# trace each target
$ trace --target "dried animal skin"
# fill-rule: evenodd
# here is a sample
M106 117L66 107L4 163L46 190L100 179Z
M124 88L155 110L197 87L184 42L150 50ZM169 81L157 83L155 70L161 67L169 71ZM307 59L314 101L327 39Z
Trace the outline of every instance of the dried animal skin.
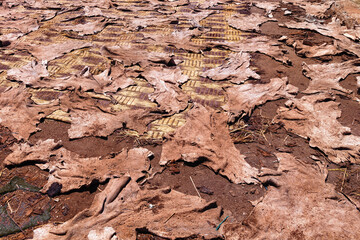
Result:
M188 76L182 74L180 68L167 68L153 67L141 74L147 79L147 81L154 87L155 91L148 97L153 101L159 104L159 109L164 110L169 113L177 113L187 107L189 99L189 96L184 93L179 87L179 83L183 83L188 80Z
M265 54L273 58L278 61L280 61L286 64L290 63L290 62L289 58L285 56L285 50L281 48L279 42L273 40L265 36L258 36L260 37L248 38L247 38L237 42L214 42L208 45L211 45L209 46L216 45L223 45L233 51L238 52L257 52Z
M266 11L267 13L271 13L272 11L278 9L276 8L280 7L280 3L278 2L271 2L265 1L267 2L262 2L254 1L252 4L261 9L267 10Z
M151 8L153 8L153 7L161 5L166 6L170 6L175 7L189 4L189 0L174 0L170 1L156 0L146 0L151 4L152 4Z
M61 8L61 2L54 1L42 0L23 0L21 4L31 8L42 9L58 9L60 6ZM63 6L62 6L63 8L65 7Z
M123 25L123 21L127 20L127 19L126 17L125 19L123 14L119 14L119 11L113 6L109 9L105 9L99 8L102 6L86 6L79 10L79 15L77 16L83 16L90 17L101 16L112 20L112 24L114 23L113 20L120 20L122 25ZM134 4L131 9L127 9L130 11L131 11L135 8Z
M186 115L186 121L185 125L177 129L176 131L163 145L160 163L162 165L172 161L176 161L181 159L187 162L195 162L201 159L207 159L202 163L215 171L226 177L231 181L235 183L252 183L257 181L253 177L257 176L257 170L249 165L245 160L245 156L240 154L233 143L230 137L229 132L226 126L227 118L226 114L215 111L196 104Z
M85 67L80 73L70 77L70 78L62 80L63 84L60 81L59 85L64 87L73 89L74 88L80 89L84 91L93 90L97 92L103 92L103 89L108 86L112 84L112 80L110 76L109 75L109 69L107 69L101 73L97 75L95 75L91 74L90 69L89 67ZM57 85L56 88L58 87Z
M76 110L71 112L71 127L68 131L69 138L71 139L84 137L89 136L93 136L106 137L113 133L115 130L123 127L123 122L121 122L116 114L105 113L100 111L90 111L92 110L84 111L78 111Z
M92 44L88 42L76 40L70 40L70 39L64 42L51 44L47 45L29 44L26 43L17 45L16 48L21 49L25 49L27 50L34 56L39 60L41 60L50 61L63 55L73 50L92 46Z
M208 77L213 80L223 80L227 79L231 82L237 84L244 83L248 78L260 79L260 76L254 71L250 69L250 62L251 56L247 53L239 52L241 53L231 53L229 56L228 61L220 66L206 71L201 74L202 77Z
M74 23L74 21L71 21L59 24L57 27L59 30L72 31L79 32L77 33L81 36L94 34L99 32L105 28L107 21L102 17L88 17L90 18L85 18L84 23L82 22L78 24Z
M331 6L331 12L340 20L343 25L350 29L354 29L358 27L359 25L360 18L360 14L358 6L358 3L354 1L344 0L339 0L341 1L336 1L336 3Z
M39 140L35 145L31 146L27 143L15 144L12 148L12 153L4 159L5 166L14 165L18 165L27 162L35 162L42 169L46 169L50 170L48 181L43 188L45 192L54 183L58 183L62 185L61 192L66 192L74 189L78 189L83 186L91 184L92 180L97 180L101 182L113 177L119 177L128 173L136 180L142 177L150 168L150 162L149 158L153 153L144 148L136 148L128 150L124 150L115 156L84 158L61 147L61 142L55 142L52 138L44 141Z
M62 184L61 192L67 192L73 189L78 189L83 186L91 184L92 181L97 180L103 182L110 178L123 176L125 174L130 174L135 181L146 175L150 169L150 162L149 157L154 154L145 148L136 148L128 150L125 149L114 157L110 157L99 158L101 157L83 158L65 149L61 148L57 154L56 159L51 161L47 164L39 167L43 169L45 168L50 170L50 175L47 182L43 188L43 191L48 190L51 185L56 182Z
M112 18L112 16L107 16L105 12L103 12L101 8L95 7L85 6L83 9L84 12L83 15L89 17L98 16L102 16L110 18Z
M321 57L323 56L336 55L343 52L343 50L339 49L339 48L335 42L334 46L333 44L328 44L324 43L319 46L309 46L304 44L299 41L296 41L293 45L297 52L297 54L310 58Z
M341 50L339 49L338 48L336 45L327 44L325 43L319 46L312 46L302 45L298 43L295 47L297 50L298 48L297 54L302 55L309 58L321 57L323 56L336 55L344 51Z
M164 46L173 46L177 48L177 49L181 49L194 51L198 51L202 48L201 47L190 41L193 37L197 37L201 35L206 33L210 29L202 29L194 28L196 29L176 30L175 31L168 33L169 32L154 34L156 33L148 33L144 32L141 34L143 34L145 38L152 39L151 43Z
M357 59L339 63L332 63L316 64L308 65L305 63L303 63L303 71L304 75L311 79L308 88L303 93L309 93L330 92L335 90L339 92L347 94L351 93L351 90L345 89L338 83L342 80L346 78L349 74L358 73L360 72L360 61Z
M96 195L90 208L84 210L68 221L55 227L51 223L35 230L34 231L34 239L40 240L51 239L86 239L90 232L95 231L100 231L106 227L110 227L114 229L118 238L123 239L136 240L136 229L146 229L157 236L171 239L184 238L195 235L204 237L204 239L210 239L221 236L213 226L219 222L220 212L220 208L214 206L214 202L208 202L195 196L186 195L177 191L168 189L148 190L140 190L137 184L127 176L117 179L111 179L107 187L100 193Z
M66 89L72 90L77 89L85 91L93 90L97 92L103 92L103 89L111 84L111 77L107 76L108 70L106 70L102 73L98 75L92 75L89 68L85 67L79 74L73 75L69 77L63 78L45 78L43 79L33 73L33 77L29 74L31 76L27 79L24 79L23 82L33 87L42 88L53 88L59 90L68 90ZM11 72L12 75L7 78L13 79L15 75ZM22 79L17 76L18 77L20 82Z
M358 29L348 29L344 26L341 26L340 22L336 19L334 17L331 23L325 24L320 24L308 22L304 21L305 22L287 22L283 24L286 28L301 29L307 29L315 31L325 36L329 36L338 40L337 44L340 48L345 49L351 52L360 57L360 47L358 44L354 44L354 42L344 35L349 34L357 36Z
M233 86L226 88L226 94L227 102L222 108L226 111L230 112L233 117L237 116L242 113L251 114L252 110L257 106L266 103L267 101L271 101L286 97L291 97L291 94L297 93L299 91L295 86L288 84L287 76L283 78L274 78L270 80L270 83L264 84L244 84L236 86Z
M144 133L147 129L147 125L151 122L163 116L160 115L151 114L149 109L133 109L125 110L118 112L108 113L97 110L86 109L83 111L75 110L71 112L71 127L68 131L69 136L71 139L75 138L79 138L87 136L101 136L105 137L111 134L117 129L123 128L125 127L130 129L135 130L140 134Z
M39 26L39 24L37 20L35 19L19 19L17 20L13 20L9 21L9 20L4 21L0 21L0 23L2 26L6 26L8 28L19 29L17 30L21 31L22 35L26 34L30 32L38 30Z
M70 2L76 6L81 6L81 7L85 6L94 7L98 7L106 9L109 9L112 5L112 1L110 0L100 0L95 2L91 0L81 0L83 1L75 2Z
M173 16L166 16L164 15L163 17L159 16L155 18L154 16L149 16L135 17L126 19L126 24L125 22L126 30L129 31L137 31L140 29L146 28L150 26L156 26L167 25L171 23L169 22L176 20Z
M98 230L91 230L87 236L88 240L116 240L118 239L116 235L116 231L111 227L104 227L104 228L97 231Z
M20 68L13 68L7 71L7 78L13 80L19 81L24 83L28 85L31 85L39 80L44 77L48 77L49 75L48 71L47 70L46 62L44 63L39 63L35 61L33 61Z
M45 9L43 10L39 9L31 12L31 17L29 17L29 9L23 6L23 4L17 5L19 6L9 8L5 6L7 4L2 0L2 6L0 6L0 22L2 27L8 28L17 29L21 31L22 35L26 34L30 32L38 30L40 21L48 20L56 15L56 10L49 10Z
M141 67L145 67L152 62L168 62L171 58L171 54L159 52L151 52L132 46L128 46L124 46L108 47L102 47L100 51L102 55L121 62L125 66L130 66L139 63Z
M55 110L60 110L66 113L68 113L71 111L80 110L85 111L89 110L89 111L93 110L98 111L100 110L106 113L111 113L112 111L111 106L108 104L103 104L99 103L97 99L95 99L91 93L92 92L84 92L78 89L73 90L75 91L68 91L64 94L60 95L58 98L61 104L59 108ZM110 100L109 98L109 104L110 102L111 98ZM104 96L105 98L106 100L106 96Z
M59 2L55 1L41 0L25 0L31 7L44 8L60 8L58 7L73 9L77 7L82 7L86 6L93 7L97 7L105 9L109 9L112 5L111 0L99 0L95 2L91 0L72 1L66 2L66 4Z
M290 0L282 0L283 3L290 3L298 6L302 8L306 11L306 14L311 15L317 17L324 17L324 13L328 10L335 1L332 1L324 0L316 2L312 1L308 1Z
M116 78L113 78L113 81L110 86L104 88L104 91L107 92L111 92L116 93L118 90L123 89L124 89L130 86L135 85L135 81L131 78L124 75Z
M94 76L95 78L100 77L107 79L110 79L111 81L110 85L103 88L103 91L107 92L111 92L116 93L119 89L123 89L135 84L135 81L130 76L135 73L131 70L124 69L124 67L123 66L118 64L119 65L111 66L110 71L105 71L101 74ZM138 72L134 74L138 75Z
M36 126L40 119L44 117L54 111L53 105L57 104L57 102L53 102L52 104L45 106L36 105L31 103L29 99L30 95L23 86L18 88L9 88L0 94L0 124L10 129L15 138L19 140L23 139L27 140L29 138L30 134L38 130Z
M342 195L336 192L332 184L325 183L327 172L325 166L312 165L306 164L296 159L292 155L285 153L278 153L279 166L278 171L274 173L268 172L263 173L264 176L259 178L263 182L273 182L277 187L270 186L264 198L255 207L251 215L244 223L225 223L222 230L226 238L231 240L240 239L292 239L296 238L308 240L309 239L360 239L360 228L358 223L360 222L360 213L352 203Z
M98 93L111 92L116 92L120 89L122 89L134 84L134 80L126 76L125 70L115 66L112 66L111 69L107 69L101 73L97 75L91 74L89 67L85 67L83 70L76 74L69 77L61 78L46 78L42 79L47 71L45 67L39 68L42 67L38 65L32 66L34 64L28 64L28 65L18 70L16 69L14 70L12 69L7 72L12 75L7 78L17 80L25 83L34 87L40 88L42 87L49 88L49 87L60 90L72 90L77 89L85 91L93 90ZM38 76L35 71L40 72L37 74L43 74ZM20 75L19 71L23 71L22 75Z
M174 84L178 86L179 85L184 83L188 80L188 76L183 74L182 73L181 69L178 67L174 68L156 67L153 67L146 69L141 75L145 77L149 82L151 84L156 86L156 82L161 81Z
M15 29L11 29L11 32L7 32L8 29L7 28L4 28L0 29L0 41L2 42L6 42L8 41L10 43L15 40L24 35L20 30Z
M4 159L3 164L7 166L16 165L20 165L21 163L35 161L33 162L38 162L47 163L53 153L57 149L61 146L61 142L56 142L52 139L48 139L44 141L40 141L33 146L28 143L23 143L15 144L10 148L12 152Z
M224 0L210 0L206 1L200 1L197 3L196 3L198 8L203 9L208 9L222 3L227 2Z
M251 30L259 31L262 24L267 22L270 21L275 21L277 20L266 17L261 14L255 13L254 13L250 15L234 15L227 20L230 26L240 30L247 31L253 31Z
M278 114L276 118L277 122L282 122L286 129L304 138L310 139L309 144L312 147L317 147L327 155L330 161L337 163L345 162L349 161L354 163L359 162L360 152L360 137L351 134L351 129L340 124L337 119L341 116L341 111L339 108L339 103L334 102L332 97L328 94L318 94L314 95L304 96L299 99L293 99L286 105L290 107L285 109L285 107L278 109Z
M150 94L149 97L150 100L155 102L159 105L158 109L163 110L170 114L177 113L186 108L188 104L189 99L190 99L188 95L187 95L179 88L173 85L168 83L163 82L156 85L154 93Z
M188 22L194 27L201 27L200 21L206 18L215 13L217 12L213 10L203 10L201 11L186 12L178 11L170 16L172 16L173 17L177 19L187 19Z

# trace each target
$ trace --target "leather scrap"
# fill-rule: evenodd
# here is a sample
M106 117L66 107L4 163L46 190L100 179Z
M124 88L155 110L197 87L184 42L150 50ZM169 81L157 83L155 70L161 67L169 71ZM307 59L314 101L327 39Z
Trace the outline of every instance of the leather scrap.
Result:
M222 108L231 114L231 119L242 114L251 114L252 111L256 106L261 105L269 101L278 100L276 99L291 97L298 92L298 88L288 83L287 77L282 78L275 78L271 79L269 83L263 84L255 84L247 83L237 86L233 86L226 88L226 94L227 102Z
M339 103L335 102L333 97L327 93L322 93L320 94L305 96L299 99L293 98L286 105L290 107L283 107L278 109L278 114L276 118L277 123L281 121L286 129L304 138L310 139L309 144L312 147L317 147L326 154L329 160L335 163L347 162L356 163L359 161L360 151L360 136L353 135L350 128L342 125L340 123L337 119L341 116L341 111L339 108Z
M227 62L218 67L210 69L200 74L203 77L207 77L213 80L228 80L233 83L238 84L243 83L250 78L256 79L260 79L260 76L254 71L250 67L250 63L251 57L249 53L242 52L238 53L231 53L228 58Z
M218 173L226 177L232 182L237 184L242 183L256 183L255 178L257 174L257 170L249 165L245 160L245 156L240 153L235 147L230 136L229 131L226 127L227 118L226 114L215 111L200 105L195 104L193 108L186 113L186 123L175 131L163 145L160 163L162 166L170 162L180 160L193 163L198 161L203 160L202 164L206 165Z
M276 155L280 163L277 172L263 170L263 177L259 177L262 182L272 182L265 196L255 207L251 215L242 223L226 223L222 230L226 239L278 239L282 238L289 239L293 238L310 239L322 238L331 239L356 239L360 237L359 232L359 226L353 223L360 221L360 216L356 207L342 195L335 191L335 187L331 184L325 183L327 172L325 167L321 163L312 165L304 163L290 154L284 153L277 153Z
M308 88L303 92L310 94L322 92L331 92L335 91L341 94L349 94L353 91L342 87L339 82L345 79L349 74L358 73L360 72L359 59L354 59L356 60L352 60L340 63L328 63L307 65L306 63L303 63L303 74L311 79Z
M131 174L134 180L142 178L150 169L150 158L154 153L144 148L136 148L128 150L125 149L114 156L100 157L93 157L87 158L71 152L61 146L61 142L56 142L52 139L43 140L39 140L35 145L31 146L27 143L20 144L16 144L11 148L13 152L4 160L4 165L18 165L27 162L35 162L39 168L49 170L49 176L48 181L41 191L46 192L54 182L62 185L61 191L62 193L91 184L95 180L102 182L110 178L123 176L125 174Z
M56 227L50 224L34 230L34 239L62 239L70 237L73 239L85 239L95 231L98 232L103 231L106 227L113 231L110 237L114 234L120 239L136 240L136 229L144 229L158 236L173 239L180 237L184 238L196 235L208 239L221 236L213 227L219 220L221 209L212 202L208 202L195 196L186 195L177 191L168 189L148 190L140 190L137 184L128 175L120 178L115 178L111 180L105 190L95 196L95 198L91 206L79 213L72 219Z

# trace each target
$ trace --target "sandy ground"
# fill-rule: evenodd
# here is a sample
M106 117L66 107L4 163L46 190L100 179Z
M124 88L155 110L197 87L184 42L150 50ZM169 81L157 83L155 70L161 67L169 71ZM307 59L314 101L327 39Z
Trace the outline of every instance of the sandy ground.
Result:
M272 239L337 239L358 239L360 192L359 188L360 136L359 80L360 76L360 41L357 4L350 2L310 1L112 1L97 3L90 1L65 2L39 1L4 1L1 6L0 65L0 188L17 176L42 190L33 192L17 188L13 191L0 193L0 202L10 217L0 216L16 224L18 231L1 239ZM42 215L50 208L50 218L26 229L22 227L29 218ZM114 183L127 177L131 179L116 189ZM56 144L51 147L41 145L52 138ZM141 149L150 150L150 155L139 154ZM101 232L109 226L111 233Z

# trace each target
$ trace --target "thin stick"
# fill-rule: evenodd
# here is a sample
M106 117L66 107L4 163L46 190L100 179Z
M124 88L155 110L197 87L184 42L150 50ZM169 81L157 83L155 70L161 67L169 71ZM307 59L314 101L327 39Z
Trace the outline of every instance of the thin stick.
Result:
M335 169L328 169L328 171L346 171L342 168L337 168Z
M190 175L190 179L199 197L201 198L201 196L197 189L195 184L191 176Z
M174 212L169 218L164 221L164 223L167 223L175 214Z
M345 169L343 177L342 184L340 191L341 192L342 192L345 179L346 175L347 169L346 167Z
M7 214L13 222L14 222L24 235L25 237L26 234L25 233L18 223L12 218L11 214Z

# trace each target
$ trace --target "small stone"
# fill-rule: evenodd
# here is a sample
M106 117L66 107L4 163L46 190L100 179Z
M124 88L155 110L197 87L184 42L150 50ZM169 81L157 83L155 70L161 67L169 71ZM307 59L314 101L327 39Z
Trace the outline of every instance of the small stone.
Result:
M277 148L277 151L282 152L290 153L293 151L289 148L285 147L281 147Z
M61 209L62 211L60 212L64 215L62 216L67 216L69 212L69 210L70 210L68 205L66 204L65 203Z
M284 35L284 36L281 37L277 40L280 41L285 41L289 38L288 37Z
M358 93L360 89L360 76L358 76L356 77L357 83Z
M62 186L62 184L55 182L54 183L53 182L47 191L47 193L49 197L53 197L57 195L61 192Z
M202 187L197 187L198 190L202 193L210 195L213 195L213 191L210 189L204 186L200 186Z
M229 193L232 197L235 197L236 195L233 190L230 190Z
M310 155L310 157L311 159L316 161L320 161L320 157L319 159L318 157L314 155Z
M287 10L285 10L284 13L285 17L287 15L291 15L293 13L291 11Z
M286 140L284 144L286 147L293 147L297 146L297 143L295 141L291 140Z

